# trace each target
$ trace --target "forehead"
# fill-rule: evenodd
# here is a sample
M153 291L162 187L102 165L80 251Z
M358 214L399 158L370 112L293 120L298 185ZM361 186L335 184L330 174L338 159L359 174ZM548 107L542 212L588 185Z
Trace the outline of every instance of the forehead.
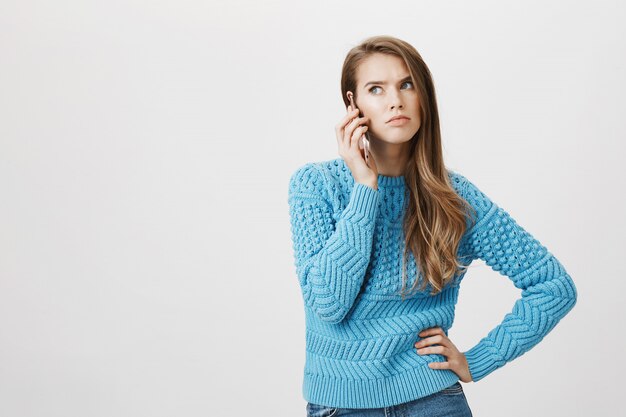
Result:
M410 74L409 71L403 59L394 55L376 53L369 56L362 61L357 68L356 75L357 84L362 85L372 80L392 82L399 80Z

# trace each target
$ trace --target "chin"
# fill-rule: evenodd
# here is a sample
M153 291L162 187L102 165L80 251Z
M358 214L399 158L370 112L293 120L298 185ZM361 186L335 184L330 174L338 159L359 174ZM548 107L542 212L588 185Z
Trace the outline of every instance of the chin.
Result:
M388 143L397 144L408 142L416 135L419 129L415 129L409 133L401 132L397 132L394 134L381 136L373 135L373 139L376 140Z
M377 138L379 137L374 138L374 140L385 143L390 144L397 144L408 143L414 137L412 136L408 137L404 137L400 138L396 137L392 138Z

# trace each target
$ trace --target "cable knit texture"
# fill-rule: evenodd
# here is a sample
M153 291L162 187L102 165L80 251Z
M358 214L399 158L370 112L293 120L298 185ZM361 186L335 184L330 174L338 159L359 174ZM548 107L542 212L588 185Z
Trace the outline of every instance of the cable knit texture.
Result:
M378 190L355 182L343 158L304 164L290 177L288 198L296 273L303 296L306 326L306 351L302 391L306 402L341 408L381 408L399 404L435 393L455 383L460 378L451 370L429 368L427 363L446 361L441 354L417 354L413 344L422 339L417 335L423 329L440 326L447 335L453 323L457 298L464 273L433 297L429 293L431 285L402 300L399 294L402 282L402 253L405 247L402 223L408 197L404 177L378 176ZM452 186L477 212L476 222L463 236L457 255L461 264L468 265L475 259L481 259L494 270L507 277L522 291L511 312L479 342L465 353L473 380L478 381L537 345L576 304L577 289L561 263L536 239L516 223L514 219L461 174L448 170ZM407 266L407 289L422 278L410 253Z

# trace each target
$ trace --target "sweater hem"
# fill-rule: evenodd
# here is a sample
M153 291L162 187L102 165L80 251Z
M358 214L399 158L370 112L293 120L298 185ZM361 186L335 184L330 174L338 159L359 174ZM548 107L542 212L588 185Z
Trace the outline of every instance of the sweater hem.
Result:
M424 365L399 374L393 375L387 378L368 380L342 380L328 376L305 373L302 388L304 399L311 403L323 405L330 407L361 409L390 407L415 400L436 393L460 380L458 375L451 370L443 369L432 369Z

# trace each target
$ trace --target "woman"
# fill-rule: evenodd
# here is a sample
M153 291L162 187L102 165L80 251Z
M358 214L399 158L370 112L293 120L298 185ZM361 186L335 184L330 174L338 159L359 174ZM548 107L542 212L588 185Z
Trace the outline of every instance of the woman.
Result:
M289 181L289 206L296 271L304 300L306 324L306 361L302 388L309 416L385 416L394 411L404 416L472 416L460 382L478 381L535 346L576 305L577 289L560 262L540 243L465 177L444 167L435 90L430 73L418 52L407 42L388 36L376 36L366 40L348 53L342 70L341 91L348 111L335 128L340 158L305 164L295 171ZM447 336L453 320L461 280L473 259L481 259L524 291L510 313L470 350L461 353ZM359 142L366 131L370 140L368 163ZM347 92L353 92L357 109L350 106Z

